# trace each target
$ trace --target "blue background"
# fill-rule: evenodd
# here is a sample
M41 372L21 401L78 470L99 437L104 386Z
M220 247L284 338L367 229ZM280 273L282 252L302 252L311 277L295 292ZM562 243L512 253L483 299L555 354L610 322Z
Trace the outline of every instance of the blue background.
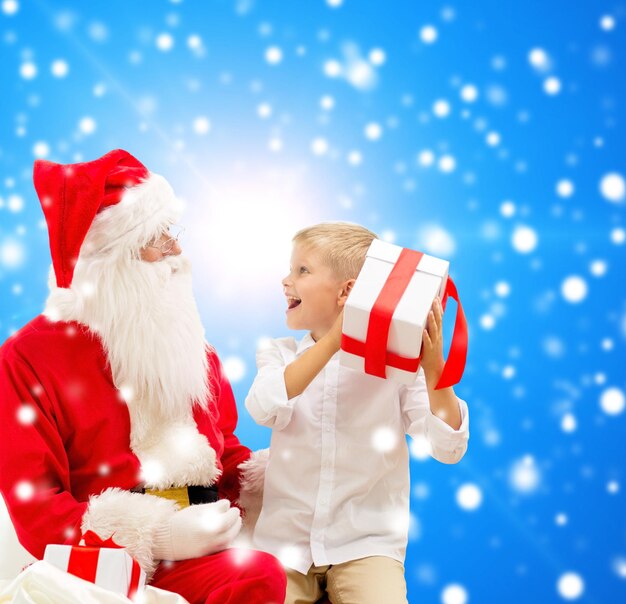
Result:
M470 323L470 353L463 381L456 389L472 410L469 452L457 466L444 466L412 449L412 524L406 566L410 602L626 602L626 533L624 491L626 289L624 285L624 195L612 201L600 188L606 174L624 175L625 4L604 1L420 2L346 0L334 7L321 0L293 2L270 0L52 2L3 0L0 23L0 341L40 312L45 300L50 259L42 213L32 187L32 163L37 156L65 163L94 159L112 148L124 148L169 180L186 203L184 249L194 263L195 289L208 336L220 353L231 377L240 409L239 437L253 449L268 445L270 433L250 420L242 404L255 372L254 352L260 338L287 335L280 278L288 270L290 239L295 229L323 220L348 220L365 224L388 240L448 258ZM374 141L366 135L368 123L378 124L382 135ZM548 78L557 78L561 89L550 95L545 88ZM430 24L438 34L431 44L420 33ZM547 61L532 64L531 50L544 50ZM443 155L455 158L452 172L438 164ZM424 149L432 151L433 165L419 159ZM477 99L466 97L467 85L475 86Z

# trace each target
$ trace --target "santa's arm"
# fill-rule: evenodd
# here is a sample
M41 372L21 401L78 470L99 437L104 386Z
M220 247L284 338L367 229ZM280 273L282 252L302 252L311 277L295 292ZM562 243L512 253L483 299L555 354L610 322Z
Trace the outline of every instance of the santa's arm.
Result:
M219 416L218 425L224 440L224 448L221 458L223 469L218 485L220 498L226 498L235 503L239 500L241 473L238 466L250 458L250 449L241 444L234 432L237 426L238 414L232 388L226 376L218 356L214 351L210 351L209 358L213 387L213 393L216 397Z
M152 551L155 533L167 522L177 509L173 502L156 497L114 489L109 489L87 501L78 501L72 493L69 464L63 440L57 426L57 414L62 413L51 387L48 391L38 377L34 369L10 347L5 346L0 359L0 422L4 430L0 441L0 487L20 543L35 557L41 558L48 543L73 544L78 542L83 531L92 529L103 538L113 536L117 544L125 547L149 574L156 565Z
M42 558L47 543L76 543L80 537L80 524L88 503L76 501L70 492L69 467L64 445L58 431L52 403L31 367L9 350L4 352L0 361L0 423L2 430L0 441L0 487L20 543L35 557Z
M223 472L219 484L219 498L227 498L234 504L243 510L244 534L249 534L253 529L260 511L262 502L265 468L267 464L269 450L265 449L251 453L249 449L241 444L234 433L237 423L238 415L232 389L217 355L213 353L210 360L214 378L217 383L215 395L218 395L218 406L220 415L219 426L224 438L224 451L222 456Z

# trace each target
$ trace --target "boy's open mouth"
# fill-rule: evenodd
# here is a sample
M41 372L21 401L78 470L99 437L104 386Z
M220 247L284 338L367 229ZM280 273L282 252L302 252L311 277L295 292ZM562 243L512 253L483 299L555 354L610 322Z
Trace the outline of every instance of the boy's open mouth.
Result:
M297 307L301 303L301 299L294 297L288 296L287 299L288 306L288 310L291 310Z

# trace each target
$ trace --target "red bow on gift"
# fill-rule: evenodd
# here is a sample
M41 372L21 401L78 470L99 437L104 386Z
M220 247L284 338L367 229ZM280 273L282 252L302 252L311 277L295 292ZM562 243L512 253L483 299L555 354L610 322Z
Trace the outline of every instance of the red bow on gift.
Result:
M88 531L82 534L82 540L85 546L94 547L101 547L119 549L123 549L123 546L116 544L113 540L112 536L105 540L100 537L94 531Z

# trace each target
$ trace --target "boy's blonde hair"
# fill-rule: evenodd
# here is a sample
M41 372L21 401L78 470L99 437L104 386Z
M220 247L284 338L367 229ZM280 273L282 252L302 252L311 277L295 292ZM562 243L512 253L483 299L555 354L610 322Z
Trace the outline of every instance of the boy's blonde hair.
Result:
M357 277L364 263L367 251L372 241L378 238L376 234L358 224L343 222L325 222L305 228L297 232L293 238L293 243L310 249L320 254L322 261L330 267L339 279L343 280L352 279Z

